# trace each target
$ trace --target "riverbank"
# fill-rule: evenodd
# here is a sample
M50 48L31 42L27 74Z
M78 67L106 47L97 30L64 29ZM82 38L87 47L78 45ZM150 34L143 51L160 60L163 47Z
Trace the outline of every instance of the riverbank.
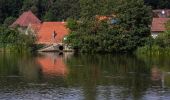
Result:
M144 46L139 48L135 51L135 54L139 55L137 54L144 55L159 55L163 54L170 55L170 47L163 48L158 46L150 46L152 47L148 46Z

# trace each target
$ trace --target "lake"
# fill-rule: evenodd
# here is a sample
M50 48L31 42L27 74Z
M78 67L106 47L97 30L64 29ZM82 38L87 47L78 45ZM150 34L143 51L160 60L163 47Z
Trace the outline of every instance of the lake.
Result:
M20 55L13 53L0 53L0 100L170 100L170 60L167 55L153 56L145 56L123 55L116 55L108 54L102 55L96 54L90 55L90 54L54 53L42 53L31 55L26 54Z

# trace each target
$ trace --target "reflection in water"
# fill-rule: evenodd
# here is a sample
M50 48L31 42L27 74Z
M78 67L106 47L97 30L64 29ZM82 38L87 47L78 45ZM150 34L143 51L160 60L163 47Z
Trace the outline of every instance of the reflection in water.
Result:
M58 76L66 76L68 74L68 70L63 60L64 60L61 56L61 55L55 53L51 53L47 54L49 53L44 53L43 55L42 53L40 57L37 57L37 61L40 65L42 70L42 72L44 75L45 76L51 75Z
M82 55L75 55L68 53L61 54L55 53L41 53L33 56L31 55L22 55L8 54L0 53L0 100L45 100L84 100L170 100L170 74L166 71L170 71L169 61L164 58L163 63L161 59L154 58L151 60L139 58L135 56L129 55L90 55L86 54Z
M160 69L157 68L159 67L153 67L151 70L151 77L152 81L161 81L162 80L162 76L161 78L162 74Z

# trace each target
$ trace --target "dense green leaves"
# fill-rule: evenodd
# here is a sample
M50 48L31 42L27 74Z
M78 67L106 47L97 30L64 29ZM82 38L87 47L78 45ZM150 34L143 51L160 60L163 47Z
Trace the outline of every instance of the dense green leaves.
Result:
M0 0L0 24L2 24L4 20L8 17L13 16L14 17L18 16L20 10L22 6L22 1L24 0Z
M21 13L28 10L32 10L41 20L54 21L60 21L68 19L66 18L71 18L78 19L83 16L86 17L96 15L106 15L114 13L113 11L116 6L117 6L119 2L123 1L125 0L0 0L0 24L3 24L5 19L8 17L13 17L17 18ZM159 8L170 8L170 1L168 0L144 0L145 2L145 4L152 6L152 8L156 9ZM135 2L137 1L132 1Z
M110 5L104 6L100 6L100 2L103 2L103 0L93 1L95 0L87 0L85 1L81 1L81 2L83 6L81 6L81 18L74 27L74 25L73 21L68 21L68 26L71 30L71 34L68 36L68 40L73 47L80 50L82 52L133 52L136 48L145 44L146 40L146 39L150 34L150 30L149 25L151 22L151 11L150 7L146 6L142 0L126 0L118 1L116 7L114 7ZM111 20L104 20L101 21L96 18L96 15L104 15L102 14L109 15L113 15L117 17L110 17ZM117 23L111 24L110 25L110 21L115 19ZM108 13L105 12L111 9L113 9L112 12L106 12ZM106 2L110 2L110 0L105 0ZM96 9L100 9L99 11ZM77 28L72 28L75 27Z
M27 35L21 34L17 31L13 29L9 29L5 27L2 27L1 25L0 30L0 45L1 47L16 51L17 51L21 52L24 48L24 51L31 50L32 47L35 42L35 38L33 36L29 36Z
M59 21L66 20L68 17L73 18L79 18L80 14L80 7L79 0L0 0L0 24L3 24L5 19L8 17L13 17L17 18L19 15L25 11L26 11L30 10L42 20L53 21Z

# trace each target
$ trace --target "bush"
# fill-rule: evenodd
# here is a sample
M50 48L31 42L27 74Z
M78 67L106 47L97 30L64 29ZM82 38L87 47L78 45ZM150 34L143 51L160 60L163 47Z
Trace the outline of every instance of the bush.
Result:
M9 26L17 19L13 17L7 17L4 22L4 26L8 27Z
M35 37L34 37L30 35L21 34L15 29L11 29L1 26L0 29L0 43L3 47L5 49L12 51L23 52L32 50L32 48L34 45L35 41Z

